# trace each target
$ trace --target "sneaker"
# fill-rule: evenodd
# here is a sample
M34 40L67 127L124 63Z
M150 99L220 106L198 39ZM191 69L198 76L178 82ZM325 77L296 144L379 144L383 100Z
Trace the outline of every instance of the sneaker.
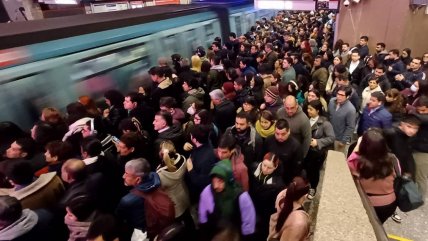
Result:
M393 212L395 213L391 216L392 220L393 220L398 223L401 223L402 222L402 218L396 213L398 212Z
M307 197L310 201L311 200L315 197L316 193L316 190L311 188L308 193Z

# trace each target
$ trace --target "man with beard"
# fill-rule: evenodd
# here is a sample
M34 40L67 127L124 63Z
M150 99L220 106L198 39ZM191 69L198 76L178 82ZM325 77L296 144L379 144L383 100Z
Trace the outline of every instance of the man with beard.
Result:
M250 123L250 121L247 115L243 110L236 115L235 122L234 126L230 127L226 130L225 135L231 135L235 137L238 145L239 145L244 156L244 161L250 172L256 166L258 161L260 161L262 157L261 148L263 143L262 139L255 129Z
M386 68L385 67L383 64L378 64L375 68L374 73L370 74L369 74L363 78L358 89L358 94L362 94L361 93L368 85L369 80L375 78L379 79L378 83L384 93L385 92L390 89L391 89L391 84L385 73Z
M386 55L387 56L388 56L388 52L386 51L386 47L385 43L381 42L376 44L376 49L375 47L376 52L374 56L377 61L378 64L384 63Z

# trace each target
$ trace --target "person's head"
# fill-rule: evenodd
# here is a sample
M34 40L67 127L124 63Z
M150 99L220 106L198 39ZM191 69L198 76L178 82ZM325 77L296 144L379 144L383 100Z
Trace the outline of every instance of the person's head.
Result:
M116 146L118 152L120 156L128 156L133 154L134 153L138 153L139 146L141 141L141 136L137 133L133 132L129 132L122 135L119 142Z
M173 119L171 113L166 111L158 111L160 112L156 113L153 123L154 127L154 130L158 131L168 127L171 127L173 124Z
M283 207L279 214L277 223L275 228L278 232L282 228L285 222L289 215L293 210L293 203L297 203L301 205L305 199L309 191L310 187L309 182L302 177L298 176L293 178L293 180L287 187L287 194L284 199L280 200L279 205Z
M407 58L411 56L411 49L407 48L404 48L401 55L402 58Z
M233 185L234 181L233 173L231 167L226 164L223 162L217 162L212 169L210 173L211 180L211 184L214 191L214 192L218 193L222 193L229 186Z
M260 115L259 120L261 126L264 130L268 130L271 126L275 124L275 118L274 114L271 111L267 110L263 110Z
M367 45L367 44L369 40L370 39L366 36L362 36L361 35L360 40L359 42L361 46L363 46Z
M415 59L414 57L410 63L410 67L413 71L418 70L419 70L422 65L422 58L418 57L415 57Z
M95 210L96 206L93 200L87 195L79 195L69 200L66 204L66 217L71 220L77 222L83 222L87 220Z
M245 84L245 79L241 77L238 77L238 78L234 80L233 85L235 91L240 91L244 89L246 82Z
M287 141L290 135L290 126L287 120L283 119L280 119L276 121L275 130L275 137L276 141L281 142L281 143Z
M202 109L195 113L193 120L195 125L201 125L199 124L206 125L210 125L212 122L211 115L209 111L205 109Z
M263 160L261 164L261 171L263 174L264 175L269 175L273 173L277 168L279 164L279 157L273 153L271 152L269 152L265 154Z
M125 165L125 171L123 175L124 183L125 187L126 186L136 187L143 182L145 177L150 173L151 169L149 162L146 159L142 158L137 158L139 159L135 159L128 161Z
M352 88L348 86L340 86L338 89L336 96L336 100L337 104L342 104L346 102L352 93Z
M385 50L386 46L385 43L381 42L380 42L376 44L376 48L375 49L377 53L379 53Z
M380 77L384 75L385 73L385 69L386 69L384 65L383 64L380 64L376 65L374 72L375 77L379 78Z
M112 106L119 107L123 105L124 99L124 95L120 92L118 90L112 89L113 90L109 90L106 92L104 94L105 101L108 106Z
M191 129L190 134L192 143L196 145L196 146L201 145L208 143L209 139L210 128L208 126L204 125L195 125L195 127Z
M7 168L5 174L11 185L15 187L19 186L23 187L27 186L33 182L34 173L32 169L33 169L30 163L26 162L16 162Z
M221 43L216 41L215 41L213 42L212 42L211 46L213 51L216 52L220 50L221 48Z
M86 166L84 162L82 160L76 159L69 159L63 163L61 170L61 177L63 181L70 184L76 181L82 181L86 178L87 174Z
M62 115L60 111L57 109L53 107L47 107L43 109L41 115L40 120L53 124L57 124L63 121Z
M293 62L293 60L289 57L285 57L283 60L282 64L282 68L286 70L287 70L292 66Z
M318 90L315 88L314 88L308 91L308 93L307 98L308 102L315 100L319 100L321 96L319 90Z
M31 159L35 153L36 149L36 146L34 140L30 138L18 138L20 139L15 140L6 151L6 157L9 159Z
M229 134L227 135L223 135L218 144L217 153L220 160L223 160L230 159L233 153L233 152L237 145L237 142L234 136Z
M297 100L294 96L290 95L288 95L284 100L284 108L288 116L291 117L295 115L296 114L299 107Z
M343 44L342 45L342 50L341 48L342 52L348 52L349 50L349 43L345 43Z
M152 81L156 83L160 83L165 77L165 69L161 67L157 66L150 68L148 72L151 77Z
M164 165L168 166L170 168L174 171L178 170L177 169L174 165L175 164L174 161L176 153L176 149L174 144L173 142L169 140L165 140L160 143L159 150L159 155L162 160Z
M399 128L403 133L410 137L412 137L416 135L420 127L421 123L421 122L417 117L417 116L410 114L403 116L400 121Z
M250 125L251 125L249 120L248 115L245 111L240 111L242 112L237 113L235 120L235 128L238 133L243 133L250 129Z
M214 89L216 90L213 90L209 93L211 100L215 106L218 105L223 101L225 97L223 91L219 89Z
M385 93L386 102L393 102L397 100L397 99L401 97L402 99L402 96L399 90L395 88L394 88L387 90Z
M385 95L380 91L376 91L372 93L371 92L371 96L368 105L368 107L372 109L372 108L376 108L384 104L385 102Z
M128 110L129 111L135 109L137 107L139 100L138 93L136 92L129 92L125 97L123 103L124 109Z
M354 62L356 62L360 60L360 55L358 50L356 49L352 51L351 54L351 60Z
M423 115L427 115L428 113L428 96L424 95L421 95L417 101L416 112Z
M339 54L337 57L336 55L333 59L333 65L335 66L339 64L341 64L342 60L342 58Z
M0 230L1 230L7 227L18 220L21 216L22 214L22 206L20 202L16 197L12 197L7 195L2 195L4 196L0 196Z
M254 97L252 96L248 96L246 97L245 97L242 107L243 111L247 112L251 112L255 107L256 109L256 101Z
M160 110L168 112L172 114L174 113L174 108L175 108L177 104L176 100L173 97L167 96L163 97L162 97L159 102Z
M99 214L90 225L87 235L87 240L90 241L119 241L120 232L120 225L119 223L113 215L109 214Z
M393 60L395 60L399 58L400 53L398 49L393 49L389 51L389 58Z
M81 147L81 152L82 158L96 157L102 153L102 145L100 141L96 138L92 137L87 137L82 140L80 145Z
M61 139L61 138L56 127L52 124L48 122L42 121L37 121L31 130L31 136L36 143L41 146L45 145L50 141L54 140Z
M70 143L56 140L57 141L52 141L48 143L45 147L46 152L45 153L45 159L47 163L63 162L73 157L74 154L72 145Z
M268 53L272 51L273 51L273 44L271 43L266 43L265 46L265 51Z
M428 63L428 52L425 52L423 55L422 60L424 64Z
M323 106L320 100L313 100L308 103L308 110L307 110L309 118L314 118L318 116L323 115Z
M313 65L314 67L318 67L322 66L323 57L321 55L317 55L314 59Z
M375 161L383 158L387 155L388 151L388 149L386 141L384 137L381 129L375 128L370 128L363 134L362 139L359 148L359 154L367 159L371 161Z
M197 79L193 78L189 79L185 79L183 82L182 87L185 92L187 92L193 89L198 89L199 87L199 83Z
M119 124L118 128L123 134L131 132L140 133L141 133L143 132L143 128L140 122L139 122L137 118L133 117L131 118L126 118L121 120Z
M264 99L266 103L271 104L275 103L279 97L279 91L277 87L275 86L269 86L266 90L265 92Z
M236 38L236 33L232 32L230 32L229 35L229 39L230 41L234 41Z
M370 90L372 90L376 89L379 85L379 79L376 77L372 78L370 78L368 82L368 86Z

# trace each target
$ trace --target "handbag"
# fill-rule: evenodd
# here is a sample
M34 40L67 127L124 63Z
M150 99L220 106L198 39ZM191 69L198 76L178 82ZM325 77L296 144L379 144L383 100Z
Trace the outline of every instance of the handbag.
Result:
M416 183L409 177L401 175L401 169L398 162L397 158L394 158L394 169L396 173L396 176L394 180L394 192L395 190L397 204L400 210L404 212L408 212L422 206L424 202L421 193L420 193Z

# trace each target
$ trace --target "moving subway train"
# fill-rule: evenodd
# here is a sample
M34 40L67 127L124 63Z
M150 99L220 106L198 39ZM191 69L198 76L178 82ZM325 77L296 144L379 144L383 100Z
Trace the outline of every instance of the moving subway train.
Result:
M184 56L190 56L197 46L209 46L216 36L226 37L230 31L240 34L247 32L257 19L264 17L269 18L275 13L271 11L254 9L252 4L244 3L210 5L201 4L162 6L108 13L73 16L27 22L17 22L0 26L0 74L0 121L14 121L23 128L30 128L39 115L41 109L47 106L52 106L63 110L68 103L75 101L81 95L89 95L99 99L107 89L116 88L124 92L129 91L132 77L137 73L146 72L151 66L156 65L158 57L179 53Z

